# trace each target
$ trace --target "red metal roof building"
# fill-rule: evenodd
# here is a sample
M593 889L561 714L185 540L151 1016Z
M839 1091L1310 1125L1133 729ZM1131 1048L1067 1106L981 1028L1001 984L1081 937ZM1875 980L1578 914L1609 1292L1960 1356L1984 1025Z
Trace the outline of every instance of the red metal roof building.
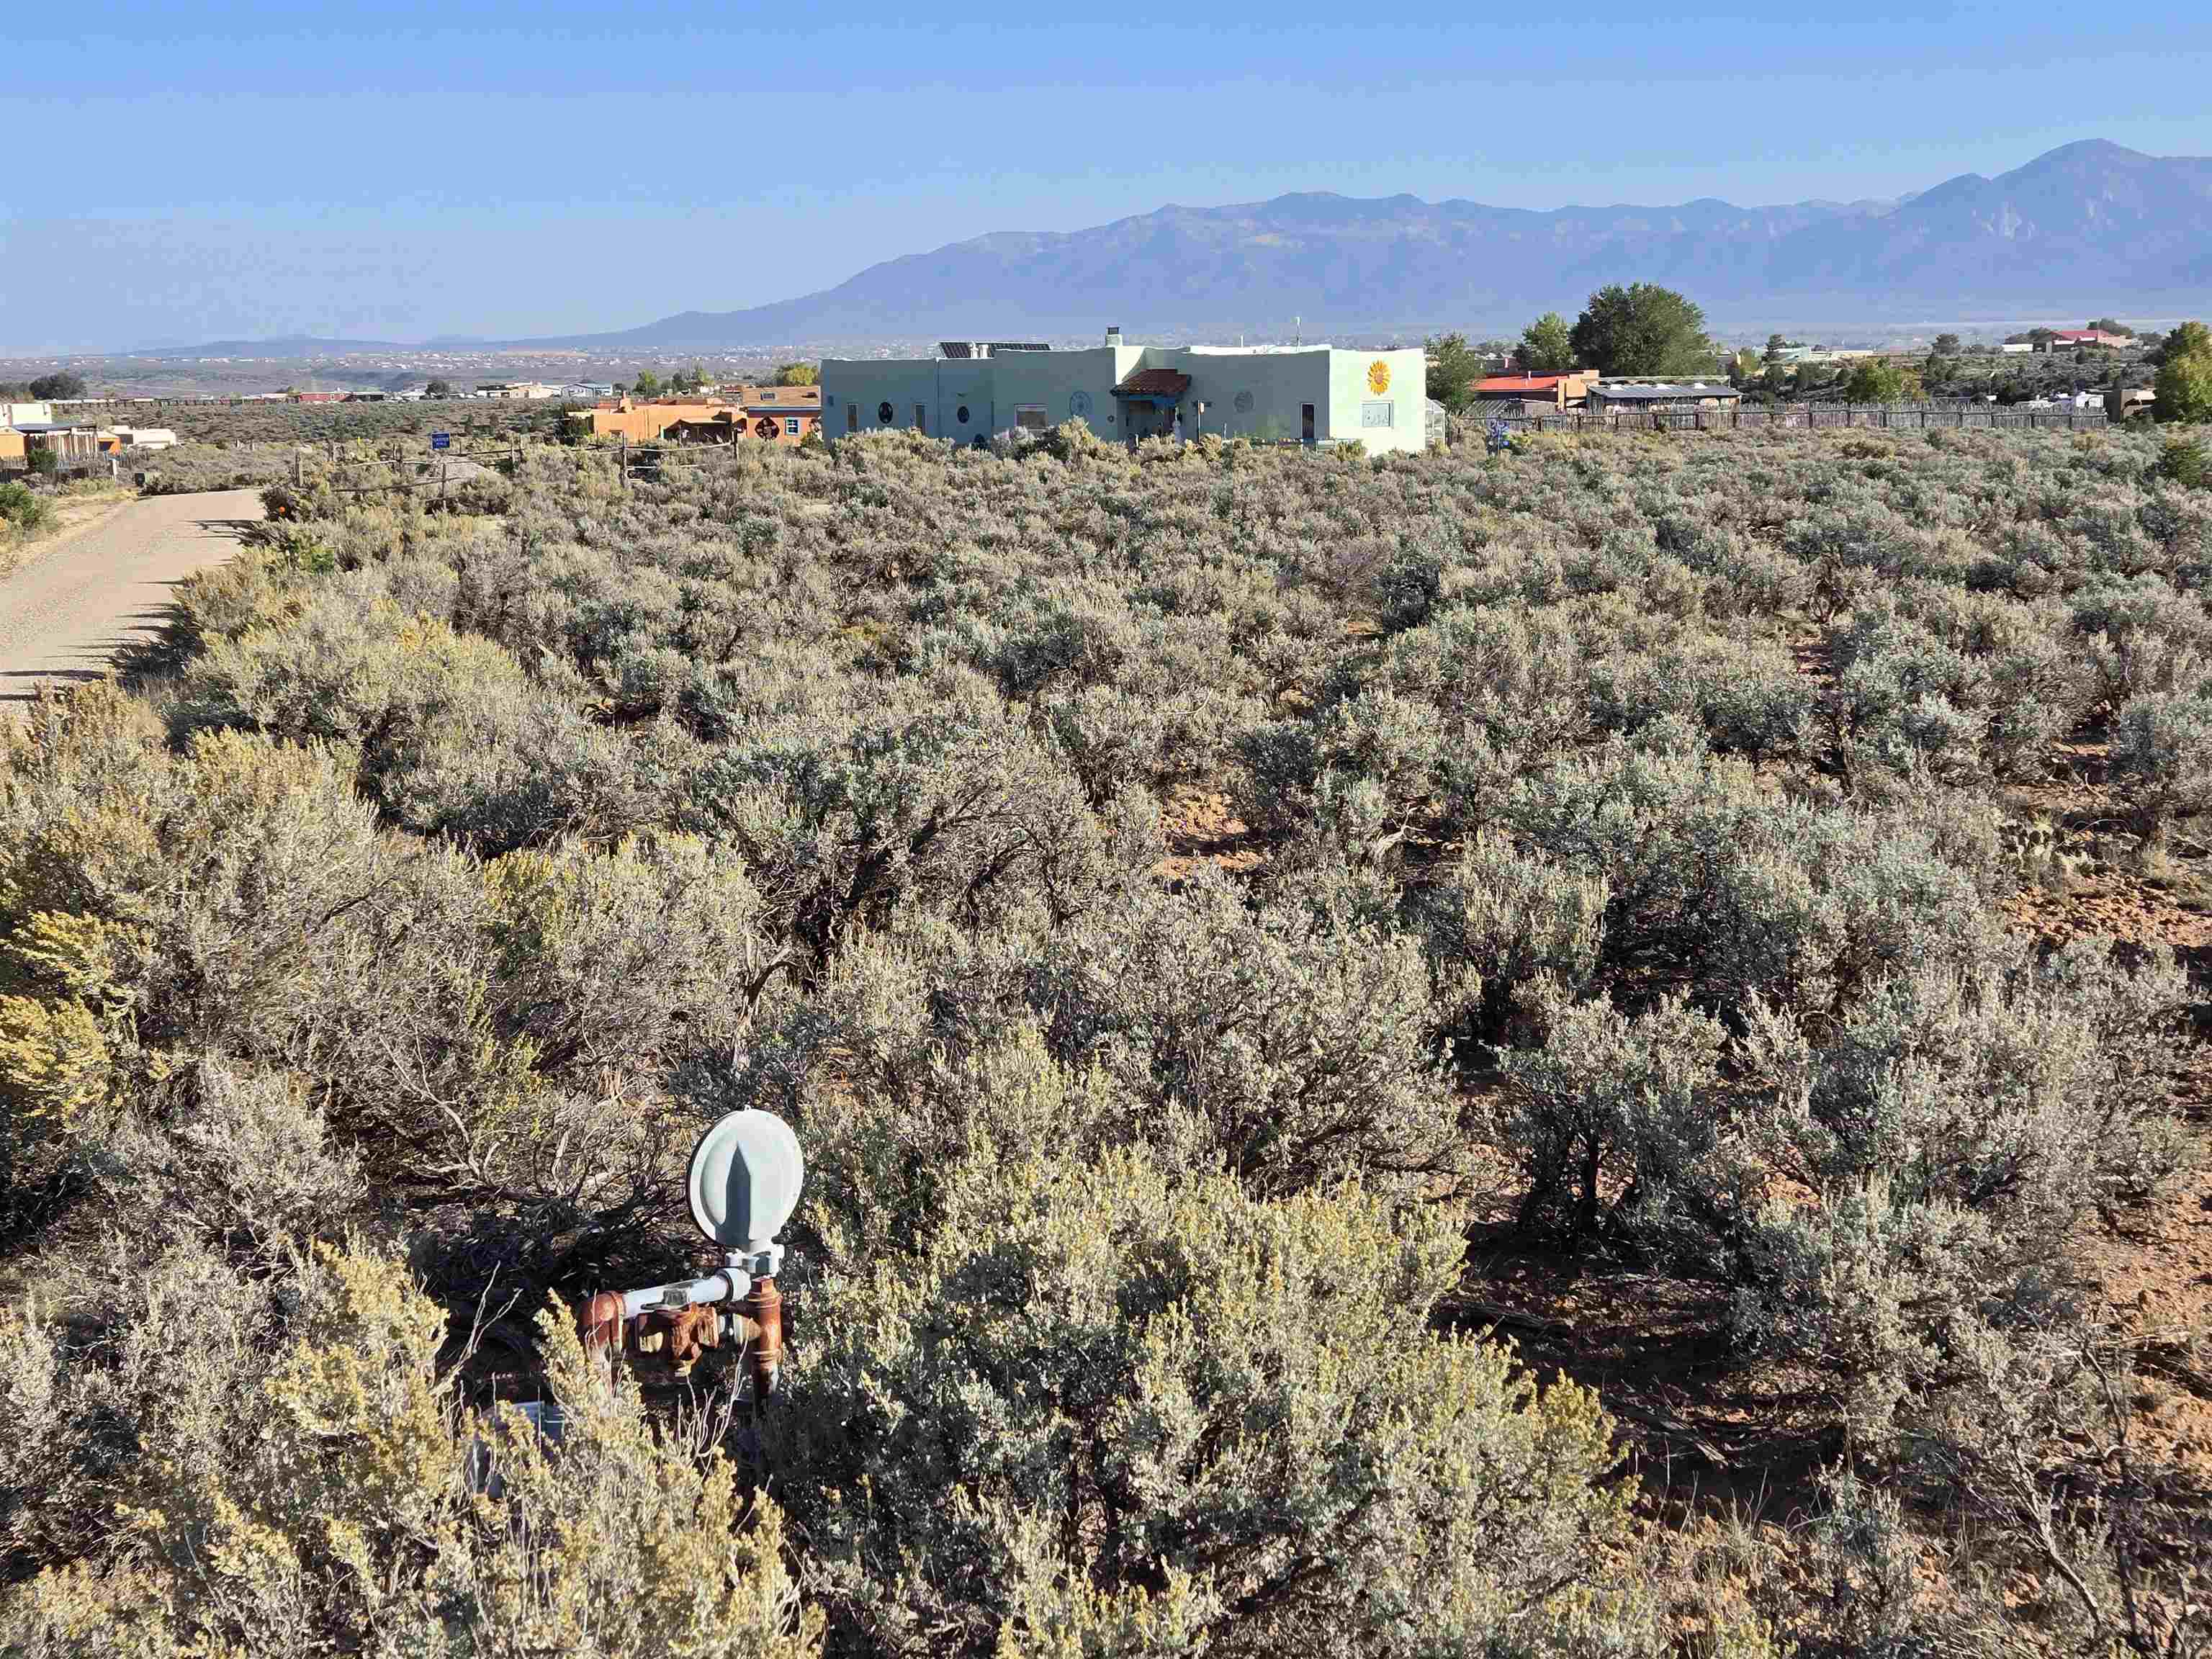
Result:
M1583 401L1599 378L1595 370L1559 374L1489 376L1477 382L1472 391L1478 401L1548 402L1561 409Z

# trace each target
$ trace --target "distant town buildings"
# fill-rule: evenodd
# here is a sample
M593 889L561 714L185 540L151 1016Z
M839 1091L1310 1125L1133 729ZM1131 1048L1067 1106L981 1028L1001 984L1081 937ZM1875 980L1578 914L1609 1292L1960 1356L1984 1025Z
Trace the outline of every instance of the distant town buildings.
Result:
M1786 365L1817 365L1849 362L1874 357L1881 354L1871 349L1831 349L1816 346L1784 346L1775 353L1776 361Z

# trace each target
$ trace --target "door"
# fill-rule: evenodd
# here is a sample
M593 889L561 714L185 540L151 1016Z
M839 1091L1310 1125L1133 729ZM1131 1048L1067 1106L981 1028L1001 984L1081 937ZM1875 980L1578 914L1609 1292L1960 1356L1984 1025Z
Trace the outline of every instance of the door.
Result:
M914 426L916 432L926 434L927 430L927 405L917 402L914 406Z
M1309 403L1302 405L1302 441L1310 444L1316 441L1316 405Z

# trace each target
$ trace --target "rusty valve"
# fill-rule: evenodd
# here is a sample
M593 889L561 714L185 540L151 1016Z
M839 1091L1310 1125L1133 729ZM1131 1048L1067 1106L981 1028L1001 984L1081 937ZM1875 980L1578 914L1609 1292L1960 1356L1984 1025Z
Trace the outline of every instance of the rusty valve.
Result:
M578 1322L587 1351L665 1356L676 1377L688 1377L706 1350L719 1348L726 1339L745 1348L757 1397L764 1398L774 1390L782 1349L782 1301L772 1279L752 1281L745 1295L726 1313L714 1304L696 1304L673 1310L654 1307L626 1317L623 1296L604 1292L587 1300Z
M701 1279L591 1297L579 1316L587 1347L620 1351L626 1336L640 1353L666 1353L678 1376L687 1376L704 1350L718 1346L725 1332L749 1347L756 1399L765 1397L775 1386L783 1345L782 1300L775 1282L785 1249L776 1237L795 1209L804 1176L804 1158L791 1127L771 1113L746 1109L725 1115L707 1131L691 1154L686 1192L694 1224L707 1238L725 1251L726 1269Z

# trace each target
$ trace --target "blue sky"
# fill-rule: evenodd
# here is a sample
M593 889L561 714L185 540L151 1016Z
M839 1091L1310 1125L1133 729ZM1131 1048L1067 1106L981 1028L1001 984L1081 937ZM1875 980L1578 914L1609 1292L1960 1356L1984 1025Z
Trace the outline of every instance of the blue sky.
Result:
M15 155L0 188L0 351L87 349L292 332L398 338L543 334L624 327L684 309L728 310L828 287L870 263L994 229L1072 229L1161 206L1257 199L1293 190L1460 198L1510 206L1890 196L1966 172L2001 173L2066 141L2100 137L2157 154L2212 154L2212 6L2144 3L2108 13L2013 5L1665 8L1609 0L1575 6L997 6L793 8L538 4L226 5L15 9L0 60L0 90L13 131L47 141Z

